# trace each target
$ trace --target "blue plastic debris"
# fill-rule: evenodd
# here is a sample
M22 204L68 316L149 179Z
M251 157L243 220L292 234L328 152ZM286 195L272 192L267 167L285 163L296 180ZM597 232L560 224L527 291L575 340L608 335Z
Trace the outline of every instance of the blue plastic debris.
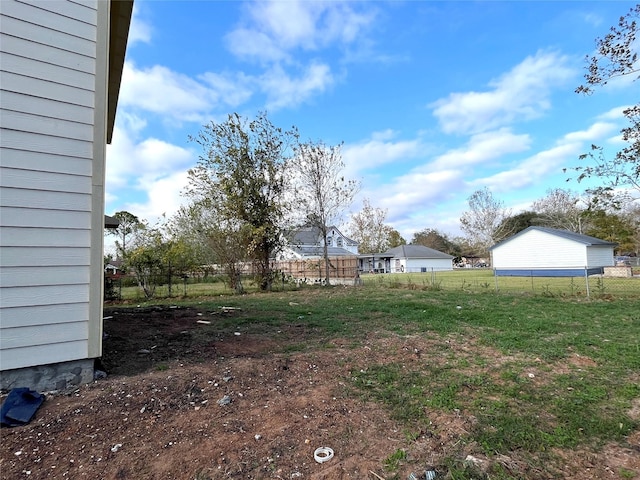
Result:
M0 408L0 424L4 427L12 427L24 425L29 423L35 413L45 400L45 396L37 392L25 387L12 389Z

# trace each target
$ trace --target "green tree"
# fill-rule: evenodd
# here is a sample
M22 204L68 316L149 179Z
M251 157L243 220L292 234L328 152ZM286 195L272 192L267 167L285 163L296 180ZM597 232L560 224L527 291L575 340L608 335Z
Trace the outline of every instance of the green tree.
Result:
M586 233L588 235L604 240L617 243L618 245L615 250L619 254L633 251L636 244L635 239L636 232L632 225L622 216L615 213L610 213L603 210L589 212L590 222L590 226Z
M449 239L446 234L442 233L436 229L426 228L413 234L411 244L421 245L436 250L446 253L453 254L452 251L454 250L452 242Z
M163 243L161 233L155 229L147 229L144 235L138 235L132 240L132 244L130 250L127 254L126 264L135 277L138 284L147 299L152 299L155 295L155 291L162 274L163 260Z
M226 121L219 123L212 122L204 126L196 137L190 137L203 148L198 164L188 172L189 184L186 194L196 201L206 199L217 212L223 223L240 225L239 230L247 234L247 252L256 265L261 290L270 290L272 284L271 259L283 243L283 221L285 217L287 185L286 168L298 137L296 129L285 131L272 125L264 112L251 121L236 114L229 115Z
M118 211L113 215L119 222L118 228L110 229L105 234L117 237L115 242L118 258L122 260L126 260L128 251L129 244L134 236L141 230L145 229L147 225L145 221L140 219L131 213L126 211Z
M596 54L586 57L588 65L584 84L575 89L577 93L592 94L595 86L603 86L616 77L629 76L635 81L639 78L638 43L640 4L637 4L625 15L620 18L617 26L612 27L604 37L596 39ZM579 172L578 181L591 177L598 177L606 183L591 191L597 194L621 187L633 189L640 193L640 102L622 111L630 125L621 130L623 140L628 144L613 157L607 157L602 147L593 144L590 152L581 155L580 159L589 159L593 165L576 167L575 170Z
M406 245L406 241L397 230L392 228L389 232L388 237L388 249L394 248L398 246L405 245Z
M532 211L525 211L518 214L507 217L504 219L500 227L501 230L510 232L510 235L514 235L527 228L534 225L539 225L537 213Z
M630 229L632 233L629 239L629 244L627 249L620 248L621 255L629 255L640 256L640 204L630 202L625 204L619 214L626 224Z
M160 245L161 253L160 259L163 274L167 280L168 290L168 297L172 296L173 281L175 277L187 278L197 265L197 260L193 246L182 238L176 238L174 239L166 240Z
M294 180L296 203L301 210L305 226L317 227L323 239L323 254L326 285L330 285L330 265L327 241L327 230L333 223L338 223L343 213L351 204L359 188L358 182L347 179L343 176L344 165L341 154L341 145L335 146L328 146L320 142L308 142L297 145L296 154L292 162L292 170L291 174Z
M199 268L203 268L206 272L213 266L220 266L226 276L229 287L239 293L243 293L242 274L247 263L250 259L248 254L251 229L241 222L222 219L206 199L201 201L194 202L181 206L170 222L170 228L174 237L179 238L190 245L191 250L198 262Z

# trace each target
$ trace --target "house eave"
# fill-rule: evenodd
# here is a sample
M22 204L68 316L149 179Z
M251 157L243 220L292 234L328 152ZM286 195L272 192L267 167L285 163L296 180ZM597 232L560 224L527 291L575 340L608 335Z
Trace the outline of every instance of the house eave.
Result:
M110 0L109 51L108 97L107 116L107 143L111 143L114 127L119 93L120 89L130 25L132 16L133 4L133 0Z

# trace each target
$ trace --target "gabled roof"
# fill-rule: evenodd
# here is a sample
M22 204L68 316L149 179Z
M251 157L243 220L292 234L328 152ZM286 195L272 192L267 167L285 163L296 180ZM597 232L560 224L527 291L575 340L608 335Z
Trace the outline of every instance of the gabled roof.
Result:
M307 226L292 232L290 243L293 245L318 245L321 238L320 228L313 226ZM346 241L355 245L358 243L345 236L334 226L327 227L327 232L331 232L331 230L337 231Z
M455 258L452 256L434 249L420 245L408 244L410 245L402 245L388 250L384 255L387 256L392 256L398 258L414 258L437 259L451 259Z
M322 257L324 254L322 246L303 246L299 247L295 246L291 246L291 250L305 257ZM338 256L353 256L355 254L343 248L337 247L328 247L327 249L329 257Z
M290 240L291 245L314 245L318 244L320 237L320 229L317 227L304 227L292 232Z
M564 230L538 226L531 226L516 234L490 247L490 251L516 238L525 234L530 231L535 230L559 237L579 243L580 243L586 246L616 246L616 242L610 242L593 237Z

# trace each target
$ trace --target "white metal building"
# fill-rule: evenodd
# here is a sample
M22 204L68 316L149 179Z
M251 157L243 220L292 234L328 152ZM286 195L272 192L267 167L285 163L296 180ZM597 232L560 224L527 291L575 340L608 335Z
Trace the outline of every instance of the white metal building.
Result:
M582 276L586 274L602 273L604 267L614 266L614 249L617 244L592 237L567 231L535 226L531 226L515 235L491 247L492 263L496 275L503 276Z

